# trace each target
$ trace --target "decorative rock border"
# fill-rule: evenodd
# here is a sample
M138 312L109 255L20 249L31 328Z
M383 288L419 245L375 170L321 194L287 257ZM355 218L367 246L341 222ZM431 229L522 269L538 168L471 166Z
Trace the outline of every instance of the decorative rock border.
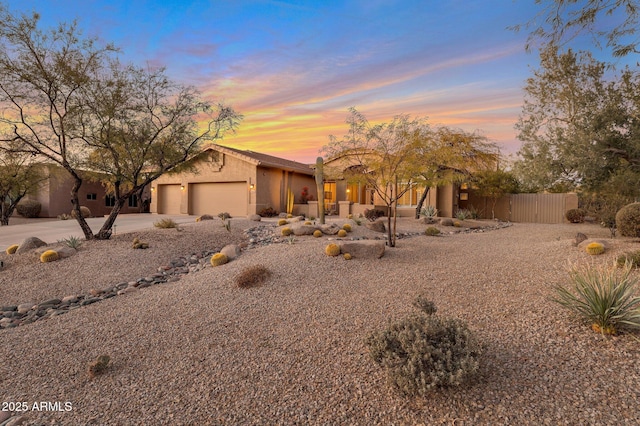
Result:
M158 267L157 272L145 277L140 278L134 281L122 282L102 290L91 290L87 295L72 295L59 299L55 298L37 304L31 303L23 303L19 305L0 306L0 329L13 328L40 320L64 314L70 311L107 299L120 295L131 293L143 288L159 284L178 281L184 275L201 270L208 264L210 256L218 251L208 251L182 257L172 260L169 264Z

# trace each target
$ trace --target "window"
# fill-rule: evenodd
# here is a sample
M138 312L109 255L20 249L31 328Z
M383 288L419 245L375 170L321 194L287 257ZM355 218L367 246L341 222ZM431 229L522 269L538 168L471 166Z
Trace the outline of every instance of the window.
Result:
M413 186L403 194L403 196L398 199L398 206L417 206L418 202L420 196L424 190L424 187L415 185L411 185ZM407 188L407 184L398 184L398 190L399 192L403 191Z
M115 205L116 200L114 196L107 195L106 197L105 195L105 206L108 207L114 207Z
M128 199L128 206L131 207L138 207L138 199L136 195L130 195Z
M96 200L97 198L97 194L95 193L88 193L87 196L87 200Z

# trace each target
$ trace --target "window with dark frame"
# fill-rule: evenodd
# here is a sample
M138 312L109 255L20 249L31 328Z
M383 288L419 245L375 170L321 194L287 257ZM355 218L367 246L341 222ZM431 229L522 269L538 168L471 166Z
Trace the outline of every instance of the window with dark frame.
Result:
M105 206L108 207L114 207L115 205L116 200L114 196L110 196L108 194L105 198Z
M97 194L95 193L88 193L87 196L87 200L97 200Z

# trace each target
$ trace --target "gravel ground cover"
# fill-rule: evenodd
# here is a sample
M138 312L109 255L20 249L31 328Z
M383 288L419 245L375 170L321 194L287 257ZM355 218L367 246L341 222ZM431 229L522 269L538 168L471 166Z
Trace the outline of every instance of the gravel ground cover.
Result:
M188 274L177 282L157 285L77 309L67 314L15 328L0 330L0 401L6 403L26 402L25 424L112 425L186 424L536 424L640 424L640 345L637 333L606 338L591 331L550 300L554 284L567 283L567 263L612 262L619 253L640 247L637 240L621 238L609 241L607 253L593 258L572 244L577 231L593 238L608 238L608 231L593 225L551 225L515 224L511 227L487 232L446 234L438 237L416 236L398 240L397 248L388 248L383 258L374 260L333 258L322 254L328 238L297 237L292 244L276 243L249 248L229 264ZM183 231L157 230L115 237L113 242L88 242L74 257L45 265L15 259L0 274L0 304L19 303L81 292L117 281L146 275L174 257L249 239L242 231L257 224L234 220L230 234L215 221L185 226ZM485 345L479 377L465 387L433 391L429 398L403 398L386 385L384 372L370 360L364 340L370 332L385 327L389 319L403 317L412 311L411 303L418 294L427 294L437 305L440 314L464 319ZM234 286L234 277L247 266L264 264L273 274L262 287L243 289ZM106 373L90 379L87 364L103 353L112 359ZM150 250L132 250L129 245L134 236L150 241ZM410 232L426 228L410 219L401 219L400 230ZM368 231L355 225L353 236L374 236ZM51 402L47 410L32 409L35 402Z

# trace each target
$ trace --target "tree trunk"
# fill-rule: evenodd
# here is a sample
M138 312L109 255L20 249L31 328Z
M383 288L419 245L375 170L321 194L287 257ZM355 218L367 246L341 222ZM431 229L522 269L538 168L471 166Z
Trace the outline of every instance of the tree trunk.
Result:
M415 215L415 219L419 219L420 217L420 212L425 201L429 193L430 189L428 186L424 192L423 192L417 205Z
M116 202L109 215L99 231L95 236L96 239L101 240L109 240L112 234L112 229L116 219L125 201L129 197L120 198L116 199Z
M76 174L72 173L74 179L74 183L71 190L71 199L72 209L75 213L76 219L84 235L86 240L90 240L94 238L93 233L90 227L82 215L80 211L80 204L78 194L79 189L82 183L82 179Z
M388 241L389 247L395 247L395 234L392 228L392 209L394 217L396 213L396 209L394 209L394 202L392 201L387 204L388 211L387 214ZM393 200L394 196L394 189L393 185L390 185L390 189L391 195L389 200Z
M0 226L9 226L9 220L15 209L17 204L22 197L21 197L13 201L9 204L5 203L0 204Z

